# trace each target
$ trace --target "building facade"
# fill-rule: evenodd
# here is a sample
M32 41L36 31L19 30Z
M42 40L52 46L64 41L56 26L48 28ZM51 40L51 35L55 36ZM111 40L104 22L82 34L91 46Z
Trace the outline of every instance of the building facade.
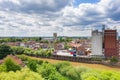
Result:
M103 56L103 33L98 31L99 30L96 30L92 31L92 55L95 56Z
M106 58L110 58L110 57L114 56L118 57L117 42L117 30L104 30L104 53Z
M53 38L56 42L57 38L57 33L53 33Z

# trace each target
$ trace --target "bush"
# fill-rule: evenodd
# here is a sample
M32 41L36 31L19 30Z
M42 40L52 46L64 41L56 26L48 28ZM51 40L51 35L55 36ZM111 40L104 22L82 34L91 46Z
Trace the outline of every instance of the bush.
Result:
M25 61L29 58L25 55L17 55L17 57L18 57L23 61Z
M113 55L111 59L110 57L110 62L113 63L117 63L118 62L118 58L114 56Z
M50 74L54 74L55 70L55 68L52 64L48 63L44 63L40 66L38 66L37 71L39 73L46 79L49 79Z
M24 53L24 54L29 55L34 55L34 53L35 51L29 48L25 48Z
M54 64L57 70L60 71L60 69L71 65L70 64L69 62L60 62L55 64Z
M5 62L4 62L6 69L6 71L16 71L21 69L20 65L17 64L12 58L8 57L6 59L5 57Z
M55 64L56 68L60 73L68 78L70 79L68 80L81 80L80 74L77 72L76 68L70 65L70 63L66 62L62 62Z

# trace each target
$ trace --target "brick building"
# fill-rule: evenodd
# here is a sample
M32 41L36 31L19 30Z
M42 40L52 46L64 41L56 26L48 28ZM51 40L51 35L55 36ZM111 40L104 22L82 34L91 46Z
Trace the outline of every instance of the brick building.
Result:
M117 42L117 30L104 30L104 48L105 56L106 58L110 58L110 57L114 56L118 57Z

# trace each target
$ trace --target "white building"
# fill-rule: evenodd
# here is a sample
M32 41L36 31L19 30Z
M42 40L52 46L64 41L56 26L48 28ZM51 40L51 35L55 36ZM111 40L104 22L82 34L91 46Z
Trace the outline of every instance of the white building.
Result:
M103 56L103 36L102 32L97 31L99 30L95 30L93 31L92 32L92 55L95 56Z

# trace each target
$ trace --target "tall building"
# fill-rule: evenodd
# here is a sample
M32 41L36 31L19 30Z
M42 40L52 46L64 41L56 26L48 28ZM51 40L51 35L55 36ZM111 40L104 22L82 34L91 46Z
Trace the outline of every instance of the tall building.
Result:
M55 42L57 39L57 33L53 33L53 38Z
M54 40L53 45L55 50L56 48L56 43L55 43L57 40L57 33L53 33L53 42Z
M92 52L93 56L103 56L103 33L98 31L99 30L96 30L92 31Z
M116 56L117 57L118 56L117 47L117 30L104 30L104 49L105 57L108 58L113 57L111 56Z

